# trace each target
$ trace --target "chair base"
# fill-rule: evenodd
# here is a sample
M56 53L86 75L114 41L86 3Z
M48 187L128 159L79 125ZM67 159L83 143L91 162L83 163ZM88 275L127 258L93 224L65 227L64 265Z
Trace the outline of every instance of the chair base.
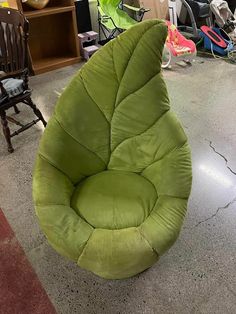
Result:
M42 114L35 104L33 102L31 98L30 97L22 101L22 102L29 106L34 112L34 113L37 117L37 119L30 122L24 125L19 122L13 118L9 117L7 117L6 112L5 110L0 110L1 123L2 125L3 133L5 137L7 143L8 151L9 153L13 153L14 149L11 142L11 138L30 128L32 126L40 121L43 123L44 127L46 127L47 123L44 118ZM20 128L14 132L12 134L8 125L8 121L20 126ZM19 114L20 112L16 105L13 105L16 114Z
M1 118L1 122L3 130L4 135L7 143L8 148L8 152L11 153L15 152L14 151L13 147L12 146L11 139L11 135L10 130L8 126L8 120L7 122L6 112L4 111L3 110L0 114Z

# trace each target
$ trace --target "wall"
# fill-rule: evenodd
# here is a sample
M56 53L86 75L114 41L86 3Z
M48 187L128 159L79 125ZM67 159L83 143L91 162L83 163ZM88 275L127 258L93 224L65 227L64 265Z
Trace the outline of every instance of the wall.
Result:
M93 31L98 32L99 28L98 27L98 19L97 4L97 0L89 0L90 15L91 17L92 27Z

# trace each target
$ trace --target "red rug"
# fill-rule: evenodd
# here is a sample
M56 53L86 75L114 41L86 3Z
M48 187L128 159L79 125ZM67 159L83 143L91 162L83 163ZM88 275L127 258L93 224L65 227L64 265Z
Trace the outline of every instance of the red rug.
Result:
M1 209L0 210L0 314L55 314L56 312L51 302L32 267L19 243L16 238L14 233Z

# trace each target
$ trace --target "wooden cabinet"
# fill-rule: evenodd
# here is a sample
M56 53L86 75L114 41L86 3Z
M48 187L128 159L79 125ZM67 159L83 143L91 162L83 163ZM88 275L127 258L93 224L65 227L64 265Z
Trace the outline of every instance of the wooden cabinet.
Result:
M10 7L17 8L22 11L28 20L30 25L29 46L30 57L32 65L33 74L38 74L68 65L76 63L80 61L78 37L74 1L72 0L50 0L47 6L43 9L37 10L30 7L20 0L9 0L8 2Z

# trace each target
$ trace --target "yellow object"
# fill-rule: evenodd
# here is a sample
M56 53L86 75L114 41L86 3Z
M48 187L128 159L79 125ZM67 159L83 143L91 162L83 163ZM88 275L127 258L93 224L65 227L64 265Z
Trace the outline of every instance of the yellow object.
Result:
M0 2L0 6L3 7L9 7L8 1L3 1L5 2Z

